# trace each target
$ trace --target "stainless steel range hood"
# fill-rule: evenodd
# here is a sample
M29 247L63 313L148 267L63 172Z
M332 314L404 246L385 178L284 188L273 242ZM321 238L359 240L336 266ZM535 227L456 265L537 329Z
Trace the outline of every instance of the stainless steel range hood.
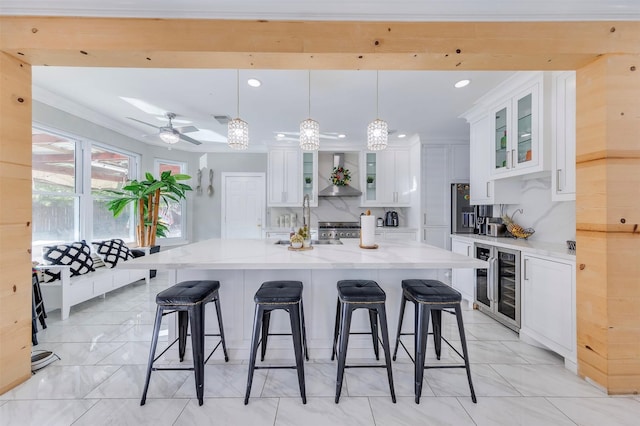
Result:
M352 187L349 185L337 186L339 185L331 185L321 190L318 194L319 197L354 197L361 196L362 192L357 189ZM333 167L344 167L344 153L333 153Z

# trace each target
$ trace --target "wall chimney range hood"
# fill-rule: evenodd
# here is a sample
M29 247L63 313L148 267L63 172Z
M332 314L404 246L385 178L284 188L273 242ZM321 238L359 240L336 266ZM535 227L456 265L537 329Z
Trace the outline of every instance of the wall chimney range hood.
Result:
M344 185L340 186L336 185L331 185L321 190L318 194L319 197L354 197L361 196L362 192L357 189L352 187L349 185ZM333 167L344 167L344 153L333 153Z

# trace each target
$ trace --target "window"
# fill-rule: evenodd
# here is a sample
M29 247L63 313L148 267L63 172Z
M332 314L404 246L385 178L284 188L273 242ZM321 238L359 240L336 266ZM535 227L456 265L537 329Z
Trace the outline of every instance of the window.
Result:
M51 131L33 128L32 135L32 196L33 218L32 244L34 248L34 256L39 256L38 246L84 239L88 241L96 239L121 238L127 241L134 241L134 229L131 212L124 213L116 220L106 207L109 197L100 192L104 189L119 189L129 177L137 175L137 157L133 154Z
M80 193L76 183L77 158L76 154L78 142L65 137L44 132L34 129L32 139L32 211L33 223L32 238L34 246L60 241L66 241L77 240L79 236L79 215Z
M185 199L180 202L173 202L166 205L161 205L159 215L160 220L167 224L169 228L166 239L186 239L186 221L185 214L186 210ZM171 171L172 175L179 174L184 174L187 172L186 163L173 161L156 159L154 168L156 176L160 176L163 171Z
M121 189L133 171L133 167L135 163L130 155L94 144L91 148L91 181L93 232L93 239L101 239L120 238L126 241L135 239L135 231L132 219L133 205L126 211L121 214L118 218L114 218L112 213L108 209L107 204L111 198L102 191L107 189L114 190Z

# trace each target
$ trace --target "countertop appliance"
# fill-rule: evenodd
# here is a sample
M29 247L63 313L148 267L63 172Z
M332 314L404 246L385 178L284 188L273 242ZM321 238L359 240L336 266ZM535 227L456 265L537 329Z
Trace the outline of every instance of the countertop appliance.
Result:
M389 211L385 213L385 217L384 226L392 227L396 227L399 226L398 213L395 211Z
M520 251L475 243L475 258L487 261L489 265L489 269L477 269L475 280L475 302L479 310L487 314L518 333L520 326L520 293Z
M455 234L474 233L476 224L476 215L474 207L470 205L470 188L468 183L453 183L451 186L451 233Z
M318 222L318 240L334 239L333 240L344 238L360 238L360 222Z
M475 205L476 223L476 229L475 233L482 235L487 235L488 224L493 215L493 206L489 205Z

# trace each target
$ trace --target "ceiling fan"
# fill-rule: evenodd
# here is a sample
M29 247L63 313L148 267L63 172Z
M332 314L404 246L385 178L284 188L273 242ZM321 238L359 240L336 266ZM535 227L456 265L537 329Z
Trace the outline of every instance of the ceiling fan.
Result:
M275 135L275 139L281 141L287 141L291 142L295 141L299 141L300 137L300 132L294 132L281 131L277 132L273 132ZM337 133L320 133L320 139L333 140L341 139L342 137Z
M176 113L168 112L166 114L169 123L165 126L158 126L130 117L126 117L129 119L155 128L159 130L159 136L161 140L169 144L174 144L181 140L197 145L201 145L203 143L184 134L184 133L195 132L200 130L194 126L173 127L172 120L176 117Z

